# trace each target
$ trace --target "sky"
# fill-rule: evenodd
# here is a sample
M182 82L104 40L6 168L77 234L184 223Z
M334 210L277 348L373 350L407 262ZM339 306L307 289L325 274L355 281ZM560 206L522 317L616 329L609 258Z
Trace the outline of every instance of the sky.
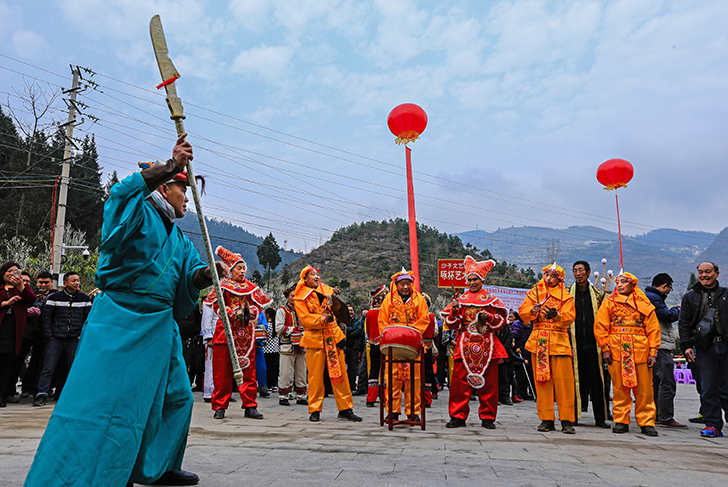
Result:
M728 193L719 186L728 177L728 89L728 4L724 1L563 1L233 0L229 1L79 0L0 0L0 99L23 111L16 94L33 81L48 91L70 87L69 63L91 69L98 87L80 94L87 116L74 135L95 134L103 170L123 177L135 170L136 162L169 157L175 134L162 94L154 88L161 80L149 39L148 24L152 15L161 14L171 58L182 76L175 84L187 114L186 127L195 150L195 172L208 176L208 194L202 198L205 215L228 220L262 236L270 231L285 248L307 251L324 242L336 229L354 222L407 216L404 147L396 145L387 125L388 112L401 103L418 103L428 114L428 127L411 146L418 222L449 233L529 225L559 228L588 224L616 231L615 198L596 181L597 166L614 157L630 160L636 169L633 181L618 193L624 233L634 235L665 227L718 233L726 224L718 209L728 207ZM60 99L56 119L65 118Z

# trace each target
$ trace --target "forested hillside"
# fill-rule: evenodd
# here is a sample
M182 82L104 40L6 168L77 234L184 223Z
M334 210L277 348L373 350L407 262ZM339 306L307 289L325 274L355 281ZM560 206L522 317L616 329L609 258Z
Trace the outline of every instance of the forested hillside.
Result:
M329 241L305 255L299 260L284 267L281 276L286 275L289 280L285 285L297 282L300 270L306 265L312 265L320 269L323 282L332 285L338 285L348 301L360 306L369 303L369 291L383 284L389 284L391 275L397 272L403 267L410 269L408 225L407 220L399 219L385 221L370 221L352 225L336 230ZM512 287L531 287L537 280L533 271L521 269L517 266L490 254L488 250L482 250L469 244L464 246L459 237L442 233L434 228L418 224L418 237L421 289L435 299L436 295L450 296L451 291L437 289L437 259L460 259L472 254L477 260L494 258L497 264L486 279L488 284Z

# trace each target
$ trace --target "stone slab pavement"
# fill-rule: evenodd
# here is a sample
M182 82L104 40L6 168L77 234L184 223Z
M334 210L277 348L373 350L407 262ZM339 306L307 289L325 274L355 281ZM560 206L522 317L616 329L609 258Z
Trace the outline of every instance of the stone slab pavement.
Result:
M264 420L246 419L238 403L232 404L224 420L214 420L209 406L197 392L184 468L200 475L202 487L262 486L426 486L666 486L728 486L728 438L708 439L699 437L700 424L692 424L685 430L658 428L660 436L654 439L641 435L633 421L631 433L619 435L594 427L591 412L585 414L574 436L559 432L538 433L535 403L531 401L499 408L496 431L483 429L477 419L477 402L470 402L472 410L466 428L446 429L448 393L446 389L427 411L427 430L399 425L391 432L379 425L379 407L366 408L364 397L356 395L354 411L365 419L361 424L338 420L333 398L325 399L320 423L309 423L306 406L279 407L276 395L259 400L259 411L266 415ZM28 398L0 410L0 486L21 486L53 408L51 403L43 408L32 408ZM698 412L698 399L694 386L680 384L675 402L677 420L685 423Z

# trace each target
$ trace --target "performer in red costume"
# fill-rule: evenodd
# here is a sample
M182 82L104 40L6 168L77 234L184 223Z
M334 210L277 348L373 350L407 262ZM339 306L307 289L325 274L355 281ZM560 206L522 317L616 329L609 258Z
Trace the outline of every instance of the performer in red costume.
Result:
M450 421L445 426L449 428L462 427L466 425L466 419L469 413L469 400L473 390L476 390L479 400L479 415L482 426L488 429L494 429L498 403L498 365L507 354L503 346L493 333L506 325L508 310L500 300L483 290L485 276L496 265L493 260L478 262L468 255L464 261L466 277L469 289L461 295L453 298L451 303L441 312L446 327L457 332L449 404Z
M231 278L222 279L220 284L224 295L225 309L228 315L237 354L244 381L243 385L238 387L246 417L254 419L262 419L263 415L257 411L257 388L255 358L255 324L261 311L273 302L257 286L245 278L247 267L240 254L236 254L218 245L216 252L230 267ZM223 419L231 398L232 388L232 365L222 320L218 319L212 342L213 346L213 376L214 388L211 403L215 419ZM220 314L218 301L213 290L204 301L213 305L215 313ZM243 310L246 302L250 309L250 319L248 323L243 323Z
M378 319L379 309L384 299L387 295L389 291L386 285L383 285L370 293L371 296L370 307L366 315L366 327L369 345L369 364L370 364L367 396L366 403L366 407L373 407L379 396L380 354L380 350L379 345L380 335Z

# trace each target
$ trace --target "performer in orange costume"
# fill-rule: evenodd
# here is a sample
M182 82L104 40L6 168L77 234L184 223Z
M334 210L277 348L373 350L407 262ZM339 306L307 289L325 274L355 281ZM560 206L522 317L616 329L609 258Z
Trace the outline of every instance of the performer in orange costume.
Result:
M243 373L244 384L238 387L246 417L254 419L262 419L263 415L257 411L257 388L255 358L255 324L261 311L272 303L271 299L267 296L254 284L245 278L247 267L240 254L236 254L218 245L216 252L230 268L231 278L223 278L220 282L224 297L224 308L228 315L239 363ZM214 387L211 403L215 419L223 419L231 398L232 388L232 364L222 320L218 318L212 341L213 349L213 379ZM204 302L212 306L216 314L220 314L219 303L213 289ZM243 309L246 302L250 309L250 322L243 323Z
M449 413L451 418L445 427L452 428L465 426L469 411L469 400L473 390L476 390L479 400L479 416L482 426L488 429L494 429L498 403L498 363L508 356L505 349L493 332L505 326L508 312L501 300L483 290L484 280L487 274L496 264L493 260L478 262L468 255L464 261L466 277L469 289L446 306L441 313L446 327L457 332L449 401Z
M366 327L369 345L369 363L368 386L366 404L367 407L373 407L379 396L380 356L380 350L379 345L380 335L378 318L379 314L379 309L384 299L388 293L387 285L383 285L371 292L370 308L366 315Z
M338 288L332 288L322 283L317 269L307 265L300 273L300 279L293 293L295 307L300 323L305 329L299 345L306 348L306 361L309 387L308 400L309 420L315 422L320 421L324 392L324 366L328 370L340 418L352 421L361 421L361 418L353 413L353 400L346 371L344 351L338 346L346 337L330 311L330 295L339 293Z
M400 272L391 277L390 290L389 294L382 303L378 316L380 335L389 326L394 325L407 326L417 329L421 334L425 333L429 324L429 310L424 298L420 293L413 289L414 275L412 271L406 271L403 267ZM392 404L386 404L388 412L397 420L401 411L403 385L405 392L405 411L410 421L420 422L419 416L421 405L421 379L419 363L414 368L407 363L401 363L392 369L392 383L386 386L392 388ZM410 374L414 374L415 386L413 392ZM389 367L385 371L385 378L389 378ZM413 396L415 401L413 411L411 400ZM421 352L420 360L424 359Z
M615 280L615 291L605 299L595 318L594 332L597 343L602 350L603 360L608 364L613 386L613 433L625 433L629 431L630 415L633 393L635 401L635 419L643 434L650 436L659 436L654 427L656 411L653 393L651 369L656 362L656 358L661 341L660 325L653 306L642 290L638 288L638 279L632 274L622 272Z
M537 431L551 431L555 429L554 399L557 404L563 433L574 434L575 410L575 383L572 358L573 354L569 336L570 326L575 318L575 309L574 298L563 286L564 270L555 264L543 268L543 278L528 292L524 301L519 309L519 315L524 322L533 321L533 330L525 347L532 355L532 364L534 373L538 415L541 422Z

